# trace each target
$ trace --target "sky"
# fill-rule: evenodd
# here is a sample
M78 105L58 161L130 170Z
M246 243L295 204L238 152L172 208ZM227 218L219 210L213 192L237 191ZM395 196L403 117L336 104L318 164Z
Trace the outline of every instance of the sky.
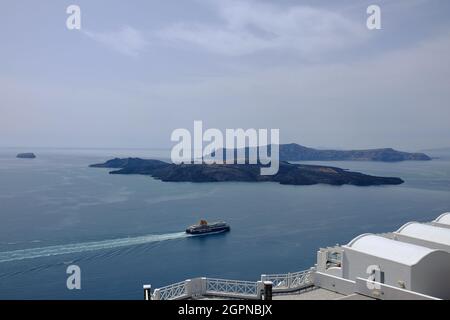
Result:
M0 16L0 147L169 148L175 144L169 138L175 129L186 128L192 131L194 120L202 120L205 128L279 129L281 143L294 142L308 146L347 149L390 147L410 151L450 146L450 2L446 0L353 0L271 0L174 0L96 1L74 0L2 1ZM367 7L373 3L381 7L381 30L370 30L366 27ZM81 8L81 30L68 30L66 8L73 3Z

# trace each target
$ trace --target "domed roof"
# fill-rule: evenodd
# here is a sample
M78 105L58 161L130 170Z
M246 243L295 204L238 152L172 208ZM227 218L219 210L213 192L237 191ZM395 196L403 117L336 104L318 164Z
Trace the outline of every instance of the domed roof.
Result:
M434 222L447 225L450 225L450 212L446 212L446 213L441 214L438 218L433 221Z
M406 224L399 229L395 233L415 238L450 246L450 229L445 228L416 222L411 222Z
M431 249L416 245L393 240L380 236L372 234L364 234L357 237L344 247L347 247L353 250L384 259L411 266L416 264L425 257L436 250Z

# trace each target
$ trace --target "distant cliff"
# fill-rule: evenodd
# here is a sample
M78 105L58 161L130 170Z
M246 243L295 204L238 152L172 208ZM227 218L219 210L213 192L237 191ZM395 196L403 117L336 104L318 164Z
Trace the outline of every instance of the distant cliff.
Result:
M381 177L366 175L361 173L348 171L338 168L325 166L303 165L292 164L281 161L279 171L276 175L270 176L264 176L260 175L260 165L216 164L211 165L201 164L184 164L178 165L156 160L147 160L136 158L128 158L122 159L116 158L101 164L96 164L89 166L96 168L109 168L120 169L109 172L112 174L139 174L148 175L163 181L178 182L218 182L231 181L254 182L276 182L287 185L311 185L318 184L367 186L376 185L397 185L403 183L403 179L392 177Z
M20 158L32 159L36 158L35 154L33 153L20 153L15 157Z
M427 161L432 159L424 153L411 153L399 151L390 148L359 150L349 150L345 151L337 150L320 150L306 147L296 144L286 144L284 145L280 145L280 160L287 161L299 161L306 160L325 161L329 160L338 161L348 160L371 161L376 161L393 162L410 160Z
M371 161L394 162L410 160L423 161L431 160L431 157L423 153L409 153L395 150L391 148L359 150L348 150L344 151L338 150L321 150L307 147L293 143L291 144L283 144L279 145L279 153L280 161L345 161L349 160L362 161ZM248 154L248 148L246 148L246 154Z

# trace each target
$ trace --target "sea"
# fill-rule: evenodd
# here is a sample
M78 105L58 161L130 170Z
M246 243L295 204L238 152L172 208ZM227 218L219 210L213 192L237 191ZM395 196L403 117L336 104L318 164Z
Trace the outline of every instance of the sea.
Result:
M431 161L409 161L394 163L348 161L344 162L306 162L310 164L323 164L375 175L401 177L406 183L396 186L373 186L369 187L320 185L308 186L286 186L273 183L170 183L139 175L110 175L108 169L89 168L90 164L103 162L114 157L138 157L166 159L169 150L105 149L33 149L0 148L0 299L143 299L143 284L150 284L154 288L200 276L257 281L261 274L296 272L314 266L318 248L347 243L360 234L395 231L408 221L431 221L444 212L450 211L450 152L441 152ZM207 236L189 236L184 233L185 228L201 219L211 221L224 220L231 225L231 233ZM74 265L80 268L80 289L67 289L68 267ZM16 153L32 151L37 155L36 159L16 159Z

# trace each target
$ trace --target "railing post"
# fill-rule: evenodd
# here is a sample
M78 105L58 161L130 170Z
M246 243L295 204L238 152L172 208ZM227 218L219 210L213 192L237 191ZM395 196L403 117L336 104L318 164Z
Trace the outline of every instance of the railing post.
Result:
M292 284L292 277L291 273L288 273L287 276L287 281L286 285L287 283L287 288L290 289Z
M144 292L144 300L147 300L145 301L151 300L151 285L145 285L143 286Z
M264 287L264 300L272 300L273 290L273 283L270 281L265 281L264 283L263 281Z
M262 282L266 281L267 277L267 275L263 274L261 276L261 280Z
M205 277L200 278L201 280L201 295L205 295L207 292L207 278Z
M192 290L192 283L191 279L187 279L186 281L185 279L185 291L188 298L191 298L193 293Z
M161 300L160 295L160 289L155 289L153 295L153 300Z
M264 292L264 286L263 281L257 281L257 293L256 291L257 296L257 300L262 300L263 290ZM265 277L265 275L262 275L261 278Z
M188 297L193 298L199 297L204 295L206 291L206 279L207 278L204 277L200 278L196 278L185 281L187 282L186 286L186 290L188 293Z
M315 267L311 267L309 270L308 274L307 275L309 278L310 281L314 286L316 282L315 275L316 271L317 271Z

